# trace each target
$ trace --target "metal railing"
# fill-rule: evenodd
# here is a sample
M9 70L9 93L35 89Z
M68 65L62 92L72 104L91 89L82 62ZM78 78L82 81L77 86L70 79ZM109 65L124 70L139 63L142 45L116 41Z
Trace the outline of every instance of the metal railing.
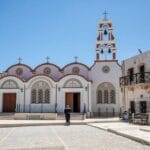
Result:
M120 77L120 86L124 86L137 84L142 83L150 83L150 72L145 72L141 73L138 73L131 75Z

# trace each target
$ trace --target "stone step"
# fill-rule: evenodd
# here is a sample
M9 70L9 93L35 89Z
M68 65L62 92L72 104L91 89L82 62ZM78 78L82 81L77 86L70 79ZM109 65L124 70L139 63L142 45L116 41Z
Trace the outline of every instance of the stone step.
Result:
M0 113L0 120L13 120L14 118L14 113Z
M63 120L65 119L65 115L63 114L57 113L59 114L55 113L0 113L0 120L15 120L13 119L18 120ZM84 120L85 118L85 114L81 113L71 113L71 120Z

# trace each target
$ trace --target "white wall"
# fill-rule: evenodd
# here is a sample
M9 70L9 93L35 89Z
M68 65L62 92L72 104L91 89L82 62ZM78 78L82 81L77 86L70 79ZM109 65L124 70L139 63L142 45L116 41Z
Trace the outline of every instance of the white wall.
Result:
M119 112L120 108L122 108L122 96L119 83L119 79L121 76L121 67L116 63L118 62L96 62L94 66L91 68L91 72L90 74L93 81L92 85L91 86L91 99L92 111L94 112L98 112L99 107L104 113L106 110L107 107L108 109L109 110L107 111L112 112L113 107L115 110L115 112ZM103 82L108 82L112 84L115 88L116 92L116 104L97 104L97 95L96 97L97 88L101 83L105 83ZM102 70L103 66L109 66L110 70L110 72L108 73L104 73Z

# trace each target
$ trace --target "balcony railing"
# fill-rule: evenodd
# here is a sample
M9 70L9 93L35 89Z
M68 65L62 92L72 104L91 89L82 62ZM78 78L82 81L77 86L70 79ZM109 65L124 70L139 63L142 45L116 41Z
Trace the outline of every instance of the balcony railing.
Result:
M136 84L143 83L150 83L150 72L145 72L141 73L138 73L131 75L120 77L120 86L124 86Z

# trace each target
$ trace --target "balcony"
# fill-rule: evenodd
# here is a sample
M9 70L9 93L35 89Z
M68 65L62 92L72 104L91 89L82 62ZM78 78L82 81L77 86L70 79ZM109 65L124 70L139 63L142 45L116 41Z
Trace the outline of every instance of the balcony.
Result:
M138 73L131 75L120 77L120 86L125 86L137 84L144 83L150 83L150 72L141 72L143 73Z

